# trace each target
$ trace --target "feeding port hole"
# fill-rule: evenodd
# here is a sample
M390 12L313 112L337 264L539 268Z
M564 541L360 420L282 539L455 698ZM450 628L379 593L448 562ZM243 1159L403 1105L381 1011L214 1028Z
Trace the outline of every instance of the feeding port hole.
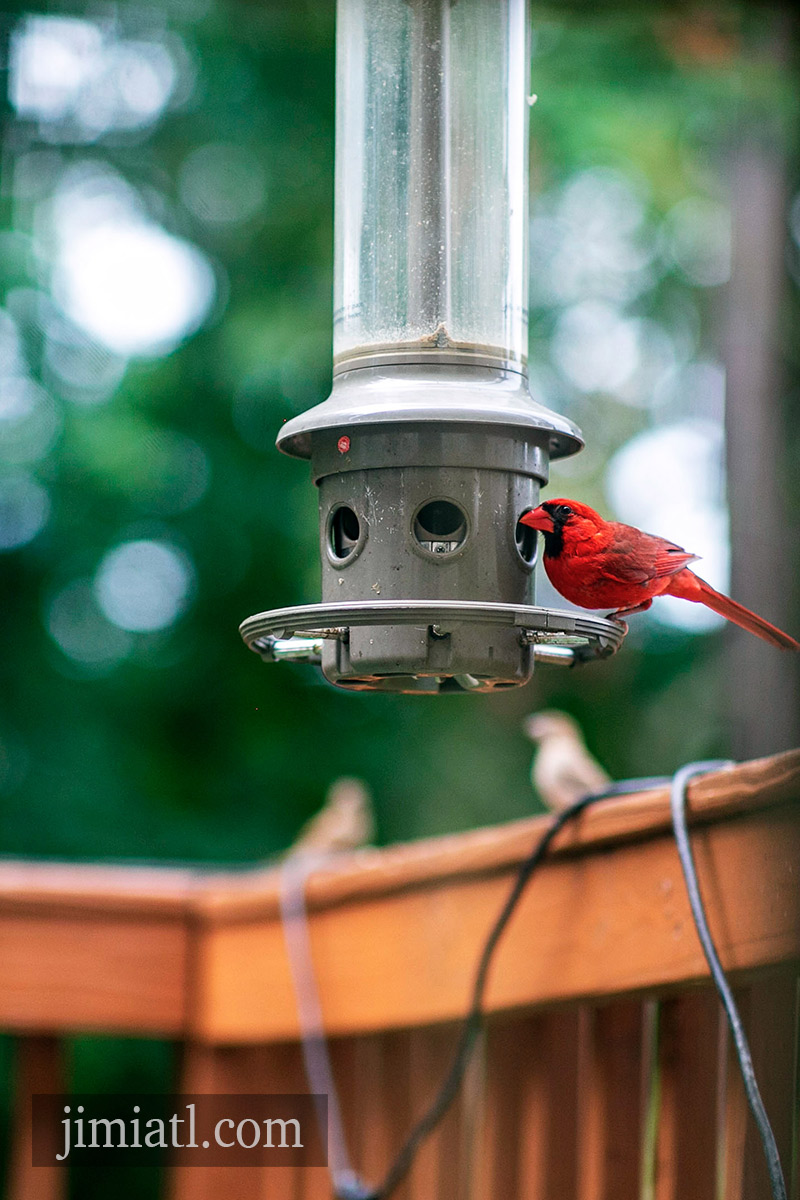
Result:
M529 566L533 566L537 558L538 540L537 531L529 526L523 524L521 518L517 523L515 531L515 540L518 552L524 563Z
M345 505L340 505L331 512L328 523L328 549L333 560L340 565L354 557L359 547L361 535L361 523L357 514L353 509Z
M419 509L413 522L413 535L416 542L423 550L437 557L454 553L464 544L467 534L467 516L458 505L448 500L438 499L428 502Z

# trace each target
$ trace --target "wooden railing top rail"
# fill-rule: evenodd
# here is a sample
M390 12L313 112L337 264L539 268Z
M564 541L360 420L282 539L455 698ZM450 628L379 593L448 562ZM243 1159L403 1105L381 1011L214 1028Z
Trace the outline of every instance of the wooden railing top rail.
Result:
M278 912L280 869L274 862L226 870L133 863L110 864L0 859L0 912L56 904L61 912L73 908L182 913L209 920L273 917ZM551 820L546 816L536 816L485 828L378 849L370 848L340 855L316 869L307 882L307 904L312 911L357 898L363 899L420 886L429 887L448 880L501 872L521 862ZM694 780L689 787L689 822L699 825L800 800L800 749L727 768ZM627 841L657 835L670 828L669 793L665 787L605 801L559 833L551 847L550 856L591 852Z
M106 1029L191 1037L216 1042L270 1041L297 1037L296 1009L278 914L279 873L274 867L226 872L173 868L8 862L0 863L0 1026L13 1029ZM478 951L508 890L513 873L548 820L536 818L491 829L343 857L318 871L308 881L312 941L327 1027L336 1034L450 1021L463 1013ZM500 949L487 994L488 1009L496 1011L666 987L706 978L706 967L691 920L670 827L668 796L663 790L606 802L565 830L520 904ZM800 959L800 775L800 751L727 769L692 783L689 794L699 872L712 924L725 965L741 972Z
M493 827L343 856L316 871L307 881L307 903L310 910L317 910L350 900L383 895L416 887L432 887L451 879L503 873L521 863L552 818L539 815ZM694 781L689 787L691 824L700 824L800 799L800 750L737 766ZM550 850L550 857L609 849L610 845L655 835L671 827L668 789L662 788L630 796L611 799L585 813L556 837ZM204 915L211 919L269 913L276 907L276 878L273 872L236 879L208 880L201 900Z

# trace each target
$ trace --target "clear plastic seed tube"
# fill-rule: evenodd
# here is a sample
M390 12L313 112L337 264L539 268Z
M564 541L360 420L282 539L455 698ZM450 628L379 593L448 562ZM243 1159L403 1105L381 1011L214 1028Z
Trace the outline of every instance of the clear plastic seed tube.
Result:
M337 120L335 220L334 365L339 370L375 362L475 361L524 371L527 351L527 278L528 28L526 0L339 0L337 43Z

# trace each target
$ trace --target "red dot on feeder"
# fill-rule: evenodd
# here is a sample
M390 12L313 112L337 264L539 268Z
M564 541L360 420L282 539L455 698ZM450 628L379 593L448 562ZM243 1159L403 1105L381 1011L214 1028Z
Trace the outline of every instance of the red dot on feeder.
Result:
M337 444L339 452L343 454L347 453L349 450L351 445L349 436L343 435L338 440Z

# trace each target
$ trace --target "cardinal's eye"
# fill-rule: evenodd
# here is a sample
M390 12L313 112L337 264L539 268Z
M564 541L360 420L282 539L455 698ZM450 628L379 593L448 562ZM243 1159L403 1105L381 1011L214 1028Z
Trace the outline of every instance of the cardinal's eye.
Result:
M559 505L557 511L557 516L562 519L566 519L573 514L573 510L570 506L566 505Z

